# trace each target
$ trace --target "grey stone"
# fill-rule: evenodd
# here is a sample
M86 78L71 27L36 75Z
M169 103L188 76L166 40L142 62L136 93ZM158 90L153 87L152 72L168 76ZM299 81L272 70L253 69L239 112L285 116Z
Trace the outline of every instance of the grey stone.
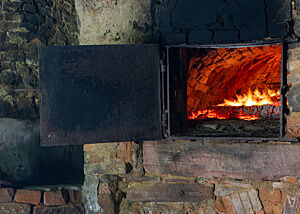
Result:
M101 209L100 205L98 203L98 187L99 179L95 176L91 176L87 175L86 177L85 175L85 181L83 186L82 187L82 193L85 210L85 213L88 214L98 214L98 213Z
M293 85L290 89L287 94L288 102L289 109L291 109L293 113L294 112L300 112L300 104L299 106L300 100L300 92L299 94L300 89L300 85Z
M36 9L34 5L30 4L24 4L23 7L24 11L32 13L35 13L36 11Z

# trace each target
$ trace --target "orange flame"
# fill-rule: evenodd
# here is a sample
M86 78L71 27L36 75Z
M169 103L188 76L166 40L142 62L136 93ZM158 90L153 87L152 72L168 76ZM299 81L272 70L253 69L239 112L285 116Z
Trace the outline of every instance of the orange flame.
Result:
M258 106L267 105L280 106L280 102L277 101L280 100L280 93L269 89L268 89L266 93L265 90L262 94L258 89L255 89L252 93L250 89L249 90L247 95L238 95L236 96L236 100L230 100L224 99L224 103L217 105L220 106L248 106L246 107L253 106Z
M269 89L261 93L257 88L252 92L249 88L248 94L240 95L236 95L236 100L230 100L224 99L224 103L216 105L218 106L237 107L242 107L247 106L245 107L258 106L268 105L275 106L280 106L280 95L279 90L277 91L271 90ZM210 109L200 110L194 112L190 112L187 118L192 120L199 119L205 119L209 118L224 119L228 119L232 118L231 113L226 111L222 111L218 108L214 108ZM250 121L250 120L254 120L261 119L254 114L247 114L240 109L235 109L234 116L233 118L237 118Z

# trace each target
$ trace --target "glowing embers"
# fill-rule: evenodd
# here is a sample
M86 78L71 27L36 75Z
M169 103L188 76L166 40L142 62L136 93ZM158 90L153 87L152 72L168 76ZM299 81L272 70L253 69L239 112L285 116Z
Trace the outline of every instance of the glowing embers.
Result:
M281 67L281 45L271 45L269 46L238 48L202 49L193 52L190 58L189 69L187 81L187 117L191 120L201 120L213 118L214 119L230 119L255 120L267 118L271 118L275 119L280 117L280 96L279 91L280 87Z

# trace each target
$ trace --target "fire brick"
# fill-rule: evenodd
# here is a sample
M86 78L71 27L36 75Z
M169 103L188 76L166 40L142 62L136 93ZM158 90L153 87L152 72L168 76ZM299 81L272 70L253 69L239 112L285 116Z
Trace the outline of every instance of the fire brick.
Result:
M15 191L11 188L0 188L0 202L11 202L13 198L14 192Z
M44 203L46 206L61 205L68 203L69 199L69 196L67 191L53 191L49 192L45 192L44 195Z
M17 190L17 191L15 195L15 201L17 202L26 203L30 204L37 205L40 203L41 199L42 193L41 191L27 190Z
M75 204L77 203L81 203L82 201L82 196L80 191L72 190L70 192L69 190L70 201Z

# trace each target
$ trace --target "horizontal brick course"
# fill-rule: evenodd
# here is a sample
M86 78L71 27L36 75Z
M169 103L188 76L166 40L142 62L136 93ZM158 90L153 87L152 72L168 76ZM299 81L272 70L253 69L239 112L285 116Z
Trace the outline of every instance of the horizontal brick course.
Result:
M11 202L13 198L14 193L14 189L10 188L0 188L0 202Z
M42 195L42 193L41 191L27 190L17 190L15 196L14 200L17 202L24 203L32 204L34 205L38 205L40 203Z
M61 190L63 191L57 190L59 191L44 192L44 204L47 206L63 205L69 202L69 196L67 191Z

